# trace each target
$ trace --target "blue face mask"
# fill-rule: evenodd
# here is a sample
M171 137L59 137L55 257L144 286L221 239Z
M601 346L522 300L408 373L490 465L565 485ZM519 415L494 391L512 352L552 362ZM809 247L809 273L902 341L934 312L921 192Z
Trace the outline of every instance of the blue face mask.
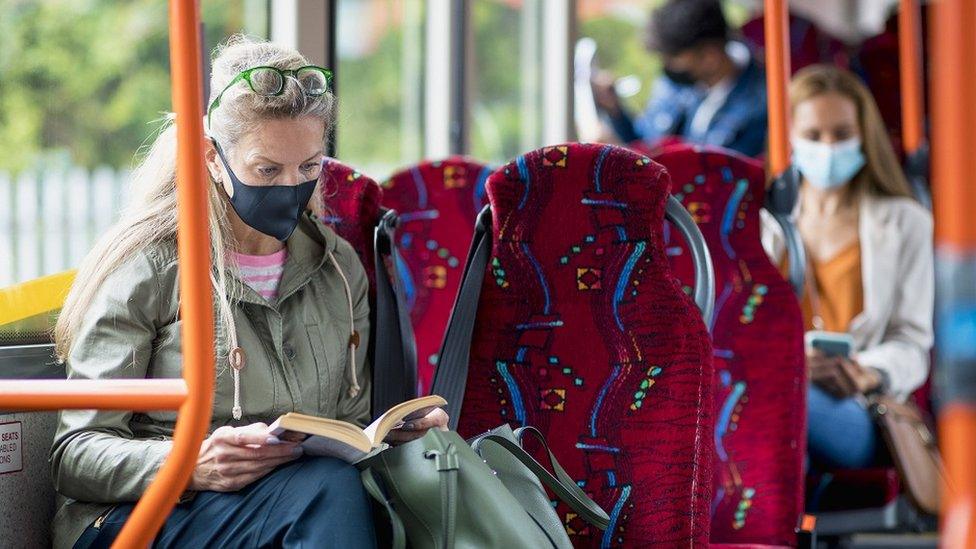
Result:
M273 237L283 242L292 234L313 193L317 183L316 179L293 185L275 185L259 186L246 184L239 179L230 167L220 146L214 143L218 154L233 184L233 194L230 198L231 205L244 223L260 232Z
M864 167L866 160L861 147L861 142L859 138L855 137L843 141L831 144L822 143L801 138L792 138L793 156L792 161L807 182L816 187L823 189L830 189L840 187L846 184Z

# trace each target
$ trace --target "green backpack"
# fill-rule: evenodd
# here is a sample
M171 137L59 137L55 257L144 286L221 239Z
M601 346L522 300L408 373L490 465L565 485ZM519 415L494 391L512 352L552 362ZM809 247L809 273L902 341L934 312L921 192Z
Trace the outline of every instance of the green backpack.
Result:
M527 427L514 431L506 424L471 440L471 446L453 431L431 430L420 439L379 452L358 463L367 492L384 507L390 518L392 533L392 546L397 549L405 547L407 539L413 549L448 549L463 547L511 549L523 547L569 549L572 545L543 484L584 519L600 529L605 529L610 522L606 512L588 497L559 465L536 429ZM521 447L521 438L530 434L541 442L549 456L553 470L549 472Z

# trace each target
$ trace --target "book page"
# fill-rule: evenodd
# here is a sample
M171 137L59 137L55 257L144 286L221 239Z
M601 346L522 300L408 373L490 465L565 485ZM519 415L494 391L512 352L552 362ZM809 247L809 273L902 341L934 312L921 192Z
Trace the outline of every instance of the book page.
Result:
M307 455L316 456L335 457L350 463L354 463L366 455L366 453L354 447L337 440L321 436L309 436L301 445Z
M290 412L280 417L269 427L269 434L277 436L283 436L291 440L289 433L297 433L311 436L317 438L333 440L340 444L354 449L360 453L365 453L371 450L373 445L365 433L357 426L347 422ZM321 442L315 442L314 444L321 444Z
M434 408L445 406L448 402L438 395L430 395L410 400L394 406L363 430L367 437L371 440L374 447L382 443L390 431L401 427L405 422L423 417L431 412Z

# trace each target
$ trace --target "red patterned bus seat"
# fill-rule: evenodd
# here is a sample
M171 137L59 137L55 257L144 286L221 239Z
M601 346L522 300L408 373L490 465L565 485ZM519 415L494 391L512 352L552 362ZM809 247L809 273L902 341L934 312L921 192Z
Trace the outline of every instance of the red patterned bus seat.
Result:
M430 386L438 352L460 282L464 265L464 256L471 242L476 216L485 204L484 186L491 168L465 157L453 157L442 161L425 162L396 173L383 183L383 205L399 212L399 225L396 232L396 244L403 260L397 267L417 344L419 394L425 394Z
M665 170L645 156L612 145L572 144L543 148L526 154L490 175L486 186L493 218L491 254L480 295L470 351L469 371L459 430L468 437L505 423L536 426L546 435L556 455L575 479L610 514L610 526L604 533L587 524L561 503L557 509L576 547L703 546L708 543L712 440L712 353L707 332L698 309L671 272L665 252L662 228L669 183Z
M794 291L765 254L760 238L760 210L764 198L765 176L761 163L724 149L683 145L667 148L653 159L666 167L670 175L675 196L679 198L697 222L711 253L716 279L716 302L712 329L715 373L715 454L711 541L720 543L786 545L795 544L795 527L802 512L803 484L802 462L805 450L805 381L802 316ZM667 250L675 272L688 286L695 280L687 248L680 237L669 239Z
M324 210L318 213L323 222L331 226L337 234L349 242L360 257L370 280L371 304L375 301L375 252L373 244L374 232L382 214L380 207L383 193L379 185L371 178L364 175L355 169L334 159L324 160L319 192L322 199Z

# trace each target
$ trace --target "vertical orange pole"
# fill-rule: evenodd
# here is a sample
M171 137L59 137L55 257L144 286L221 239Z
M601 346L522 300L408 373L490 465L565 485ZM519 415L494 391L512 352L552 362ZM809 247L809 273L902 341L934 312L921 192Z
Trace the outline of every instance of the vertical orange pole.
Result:
M214 358L214 323L210 282L211 259L207 209L207 181L203 159L204 148L201 55L198 0L170 0L170 47L173 102L176 114L178 149L177 156L178 244L184 372L189 396L180 408L173 438L173 449L153 483L139 501L112 547L120 548L148 547L188 483L195 466L200 446L209 428L213 396Z
M900 84L902 96L901 108L902 120L902 139L905 152L911 154L918 150L924 143L924 94L922 60L922 38L919 0L900 0L898 17L899 33Z
M788 135L789 119L788 85L790 73L790 51L788 41L789 20L786 0L765 0L764 26L765 36L766 78L768 110L768 139L770 175L777 178L786 170L790 163L790 148Z
M959 549L976 547L976 346L973 327L976 323L976 227L972 213L976 207L976 186L971 182L976 169L976 45L971 33L976 26L976 3L971 0L944 0L934 5L935 13L930 33L934 57L932 90L933 132L933 188L936 246L937 347L941 398L945 404L940 415L939 430L941 447L951 488L944 490L941 545L945 548Z

